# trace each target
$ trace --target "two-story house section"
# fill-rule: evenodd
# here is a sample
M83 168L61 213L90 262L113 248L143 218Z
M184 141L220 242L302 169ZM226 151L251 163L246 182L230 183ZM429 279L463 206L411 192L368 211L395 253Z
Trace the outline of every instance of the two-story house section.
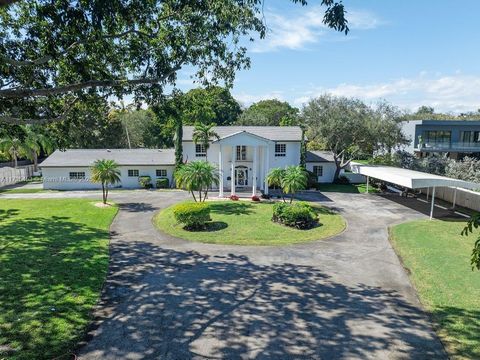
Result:
M480 157L480 121L458 120L414 120L412 121L406 121L402 122L402 127L404 134L411 139L411 144L407 146L406 150L420 157L423 157L433 153L440 154L445 154L449 157L455 159L460 159L466 156Z

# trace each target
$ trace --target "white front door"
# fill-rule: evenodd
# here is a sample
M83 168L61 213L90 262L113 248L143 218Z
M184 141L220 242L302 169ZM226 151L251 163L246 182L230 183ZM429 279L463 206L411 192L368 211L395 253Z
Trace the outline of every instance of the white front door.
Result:
M235 185L238 187L243 187L248 186L248 168L244 167L237 167L235 170Z

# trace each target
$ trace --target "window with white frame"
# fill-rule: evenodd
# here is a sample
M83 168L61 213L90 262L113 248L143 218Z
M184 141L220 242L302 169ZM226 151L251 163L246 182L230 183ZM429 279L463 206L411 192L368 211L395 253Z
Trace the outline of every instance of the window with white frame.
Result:
M237 161L246 160L247 156L247 153L246 146L244 145L240 146L236 146L236 159Z
M284 143L276 143L275 146L275 157L285 157L286 155L286 144Z
M313 173L318 177L324 176L323 175L323 166L313 166Z
M206 149L204 145L202 144L196 144L195 147L196 157L206 157Z
M128 177L139 177L139 170L137 169L129 169L128 172Z
M85 179L85 172L69 172L69 179L74 180Z
M167 170L165 169L157 169L156 172L156 176L159 177L167 177Z

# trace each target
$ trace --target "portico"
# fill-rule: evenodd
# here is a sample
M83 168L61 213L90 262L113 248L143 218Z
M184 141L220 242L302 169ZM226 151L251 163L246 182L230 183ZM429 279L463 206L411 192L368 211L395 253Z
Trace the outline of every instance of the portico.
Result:
M256 195L259 189L268 194L267 174L269 169L270 147L273 142L265 138L243 131L220 139L213 142L213 144L218 144L218 166L220 175L219 188L219 197L225 196L225 190L230 191L230 195L235 195L237 191L251 189L251 196Z

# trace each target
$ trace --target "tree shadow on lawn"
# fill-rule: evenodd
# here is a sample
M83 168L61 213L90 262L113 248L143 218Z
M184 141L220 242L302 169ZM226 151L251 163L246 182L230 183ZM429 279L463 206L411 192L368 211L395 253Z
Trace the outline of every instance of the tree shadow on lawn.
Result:
M361 284L350 286L337 282L316 267L288 263L264 265L251 262L248 257L235 255L204 255L194 251L178 251L163 248L149 242L124 240L112 238L111 266L96 320L90 331L87 344L80 350L81 355L108 359L125 358L132 354L142 359L180 359L203 358L231 359L250 358L264 359L321 358L329 359L350 357L361 358L386 356L384 351L396 351L396 355L405 358L443 358L442 348L437 338L433 336L421 310L405 301L396 292ZM405 346L399 346L401 340Z
M209 206L211 213L225 215L248 215L254 213L253 206L251 203L247 203L242 201L223 201L219 203L213 203L209 204Z
M448 328L445 332L450 337L449 348L451 356L457 356L465 358L476 359L480 358L480 309L468 309L449 306L440 306L435 308L432 312L433 317L438 324L443 328ZM451 339L462 338L463 342L453 340Z
M73 347L88 323L92 307L101 288L108 263L108 252L105 244L94 240L100 238L108 239L108 232L70 221L69 217L57 217L46 218L27 218L0 224L0 349L0 358L4 355L11 355L17 359L52 358L64 353Z
M188 229L184 227L182 228L186 231L193 232L213 232L222 230L228 227L228 224L224 222L220 221L211 221L207 222L204 229Z
M138 203L121 203L117 206L119 206L119 210L130 212L151 212L156 211L160 208L151 205L151 204L140 202L136 202Z
M17 209L11 209L3 210L5 209L0 209L0 221L4 221L13 216L15 216L19 214L19 210Z

